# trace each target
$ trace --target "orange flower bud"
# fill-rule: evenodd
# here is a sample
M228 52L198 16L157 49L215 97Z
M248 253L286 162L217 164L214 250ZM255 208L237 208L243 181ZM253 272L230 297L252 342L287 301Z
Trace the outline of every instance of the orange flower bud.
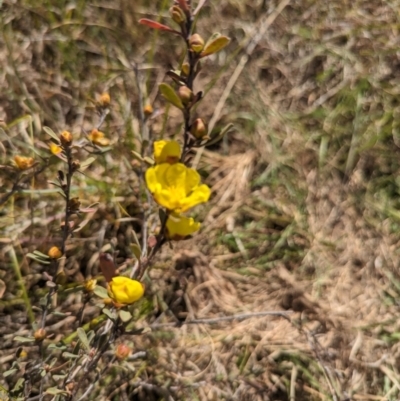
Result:
M34 336L35 340L39 342L39 341L43 341L46 338L47 334L46 330L42 328L35 331Z
M61 257L62 256L62 252L61 251L57 246L52 246L48 252L48 256L52 259L57 259Z
M14 157L14 161L19 170L26 170L33 166L34 160L34 159L30 157L26 157L17 155Z
M153 111L154 111L152 105L149 103L147 103L144 107L144 113L146 117L150 117L148 116L152 115Z
M62 148L53 142L51 142L49 146L50 152L54 155L56 155L62 152Z
M75 160L73 161L72 162L72 167L73 171L75 171L79 169L80 167L80 162L79 160Z
M68 205L70 211L75 211L79 210L79 208L81 204L78 197L74 197L76 198L71 198Z
M204 40L200 35L196 33L191 36L189 40L189 45L191 50L196 53L200 53L203 50L204 46Z
M125 344L119 344L116 349L115 351L115 355L118 359L122 360L127 358L131 353L132 349L128 346Z
M188 105L193 99L194 96L192 91L186 86L181 86L178 90L178 94L184 105Z
M204 138L208 133L208 129L206 123L201 118L197 118L193 123L190 129L191 134L195 137L195 138L200 139Z
M99 100L99 105L102 107L108 107L110 103L111 99L110 100L110 95L107 93L102 93Z
M60 140L61 144L65 147L69 147L72 143L73 138L71 133L68 131L63 131L60 135Z

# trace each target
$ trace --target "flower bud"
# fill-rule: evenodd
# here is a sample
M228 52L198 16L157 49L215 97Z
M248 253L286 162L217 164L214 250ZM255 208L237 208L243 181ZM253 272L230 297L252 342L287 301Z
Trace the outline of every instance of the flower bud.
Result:
M203 50L204 46L204 40L200 35L196 33L191 36L189 40L189 45L191 50L196 53L200 53Z
M184 105L188 105L193 99L194 96L192 91L186 86L181 86L178 90L178 94Z
M73 138L71 133L68 131L63 131L60 135L60 140L61 144L65 147L69 147L72 143Z
M119 344L116 349L115 352L115 356L120 360L126 359L131 353L132 349L128 346L125 344Z
M76 198L71 198L68 205L70 211L75 211L79 210L79 208L81 204L80 200L79 202L79 197L74 197Z
M186 62L182 64L181 71L181 75L185 76L185 77L189 76L190 71L190 67L189 63Z
M148 117L153 114L153 110L154 112L152 105L149 103L147 103L144 107L143 111L144 111L145 116Z
M17 155L14 157L14 161L19 170L26 170L33 166L34 160L34 159L30 157L26 157Z
M197 118L193 123L191 126L190 131L193 136L197 139L201 139L205 137L208 133L208 129L206 123L201 118Z
M174 6L169 9L169 11L170 15L174 22L175 22L180 25L181 24L186 21L186 17L182 9L178 6Z
M98 102L101 107L108 107L110 103L111 99L110 100L110 95L107 93L102 93L100 97L99 102Z
M17 352L17 357L21 360L25 360L28 356L28 355L27 351L22 348L20 348Z
M77 171L80 167L80 162L79 160L76 160L72 161L72 169L73 171Z
M57 246L52 246L48 252L48 256L52 259L58 259L62 256L62 252L61 251Z
M86 291L89 292L89 293L94 291L95 287L96 287L97 281L96 279L89 279L91 280L87 280L84 285Z
M42 328L39 329L34 332L34 336L35 340L39 342L44 340L46 338L47 334L46 330Z

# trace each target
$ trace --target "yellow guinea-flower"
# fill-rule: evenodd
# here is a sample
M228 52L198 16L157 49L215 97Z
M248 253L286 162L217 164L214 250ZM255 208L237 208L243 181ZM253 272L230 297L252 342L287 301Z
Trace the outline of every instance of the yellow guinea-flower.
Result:
M201 178L197 171L180 163L171 164L167 163L163 163L147 169L145 177L148 189L152 194L156 202L160 205L171 211L178 213L184 212L201 203L207 202L210 196L210 188L206 185L200 183Z
M144 288L143 284L136 280L131 279L127 277L121 276L115 276L109 283L108 292L109 296L116 302L120 304L131 304L141 299L144 294Z
M189 218L175 213L171 213L168 217L166 224L166 235L169 239L176 240L181 240L199 230L200 226L200 223L196 222L193 218Z

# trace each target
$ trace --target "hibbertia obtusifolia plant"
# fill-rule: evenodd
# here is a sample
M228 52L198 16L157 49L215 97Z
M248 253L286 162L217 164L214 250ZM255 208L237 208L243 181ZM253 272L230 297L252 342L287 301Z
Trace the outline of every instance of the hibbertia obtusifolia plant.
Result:
M109 110L111 99L105 92L95 104L100 117L95 127L79 141L67 130L57 135L49 128L44 129L52 139L48 146L50 153L64 163L65 168L58 171L57 180L51 183L57 188L64 199L64 213L61 226L61 239L58 244L52 244L46 255L36 251L27 255L46 266L47 292L43 298L39 321L35 322L32 336L16 337L14 341L36 344L39 358L30 363L9 394L19 400L82 400L90 397L96 385L108 370L118 361L123 364L135 348L131 341L125 341L128 335L140 334L143 329L134 328L134 304L145 295L144 279L149 279L146 273L152 265L154 258L165 244L186 239L197 232L202 224L189 215L194 207L209 200L212 191L202 180L198 171L190 166L191 155L194 149L210 145L220 140L231 126L215 134L208 132L207 123L201 115L196 114L196 105L202 100L203 92L195 89L195 82L205 58L223 49L229 42L228 37L215 33L206 41L195 30L195 21L205 1L201 0L195 8L190 0L177 0L169 7L171 26L148 19L140 19L141 24L176 38L185 55L184 60L166 74L170 81L159 84L159 91L165 100L181 111L183 131L180 136L173 139L161 139L147 129L148 117L154 111L150 104L141 104L139 118L142 123L141 150L132 154L140 164L142 197L150 203L150 211L143 214L141 241L136 236L132 249L136 259L136 264L123 274L119 272L112 254L100 253L99 264L106 283L105 287L95 278L88 277L86 281L72 287L66 286L67 243L79 227L82 213L93 211L94 204L85 209L81 207L82 200L71 195L71 187L75 174L79 174L94 161L93 155L112 150L109 139L100 130ZM47 326L47 317L51 314L64 314L57 306L57 296L69 291L83 292L82 305L70 330L61 340L53 341L53 335ZM101 312L89 322L84 323L85 308L91 301L101 308ZM20 158L14 160L20 170L32 168L33 160ZM20 361L16 360L6 375L11 376L18 373ZM158 216L159 222L156 227L149 222ZM85 150L92 155L87 158L81 155ZM146 154L151 147L152 155Z

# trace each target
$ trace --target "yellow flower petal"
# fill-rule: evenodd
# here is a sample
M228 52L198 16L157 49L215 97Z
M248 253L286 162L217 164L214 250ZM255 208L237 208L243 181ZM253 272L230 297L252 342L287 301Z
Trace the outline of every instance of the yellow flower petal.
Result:
M169 141L162 140L160 141L155 141L153 145L154 149L154 157L156 164L167 163L173 164L179 161L181 155L181 151L180 146L178 142L173 140Z
M143 296L144 292L144 288L143 284L138 281L122 276L113 277L109 284L109 288L108 293L111 298L118 303L123 304L130 304L135 302L139 300Z
M49 147L50 148L50 152L54 155L56 155L62 152L62 148L56 144L52 142Z
M193 218L189 218L173 213L169 215L166 225L167 233L167 237L174 240L181 240L199 230L200 226L200 223L196 222Z
M209 198L210 194L210 189L205 185L200 185L200 176L196 170L187 167L181 163L170 164L168 163L163 163L147 169L145 177L147 185L156 202L167 209L179 213L183 212L200 203L206 202Z

